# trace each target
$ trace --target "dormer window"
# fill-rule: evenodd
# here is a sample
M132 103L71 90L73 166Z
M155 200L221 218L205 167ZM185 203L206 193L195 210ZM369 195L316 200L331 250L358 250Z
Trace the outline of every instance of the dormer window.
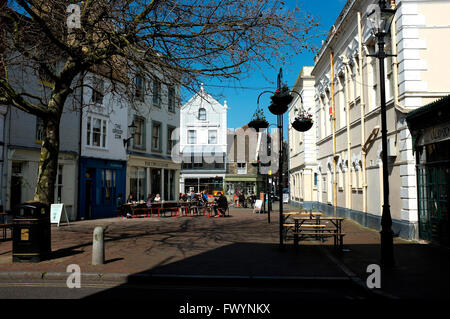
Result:
M199 109L198 118L200 120L206 120L206 110L205 108L201 108Z

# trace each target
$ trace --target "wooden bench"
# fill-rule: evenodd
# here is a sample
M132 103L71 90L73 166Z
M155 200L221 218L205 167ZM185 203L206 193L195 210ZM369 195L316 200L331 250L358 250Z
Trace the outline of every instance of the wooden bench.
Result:
M338 242L341 249L343 245L343 237L347 234L345 233L338 233L333 229L320 229L320 231L307 231L293 232L294 238L294 243L295 247L297 247L299 242L301 239L301 237L318 238L322 239L326 237L333 237L334 241L334 246L337 246Z
M327 225L319 224L303 224L299 226L302 228L325 228L326 226Z

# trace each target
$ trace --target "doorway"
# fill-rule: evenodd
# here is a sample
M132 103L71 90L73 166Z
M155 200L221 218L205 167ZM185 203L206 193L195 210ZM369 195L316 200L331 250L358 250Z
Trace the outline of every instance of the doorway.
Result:
M92 204L93 196L93 180L92 180L95 173L95 170L91 168L88 168L85 177L86 177L85 182L85 208L84 206L85 211L85 215L86 219L92 219L92 208L93 202Z
M22 199L22 187L23 181L22 170L23 166L21 162L13 162L12 165L11 187L10 198L10 208L11 210L17 205L21 203Z

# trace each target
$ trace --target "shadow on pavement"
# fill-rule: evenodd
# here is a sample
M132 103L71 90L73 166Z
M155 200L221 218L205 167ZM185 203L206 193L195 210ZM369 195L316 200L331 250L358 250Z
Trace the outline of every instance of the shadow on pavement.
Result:
M394 269L381 269L381 289L376 289L376 293L363 286L371 272L366 271L369 264L379 264L380 245L345 244L343 251L327 245L300 245L297 250L291 245L287 245L282 252L277 244L235 243L175 262L158 266L136 274L130 275L126 284L90 296L87 298L122 298L124 289L134 288L136 292L126 296L133 298L153 298L165 300L168 295L175 300L190 300L194 301L241 300L260 302L267 301L309 299L365 299L391 297L402 299L446 299L450 297L447 286L450 281L450 254L448 248L418 244L396 244L394 250L396 265ZM359 285L349 278L353 276L359 277Z
M88 299L124 298L162 300L181 301L185 300L202 302L233 301L249 301L260 302L267 301L298 300L298 298L315 299L323 298L332 299L348 299L371 298L377 297L357 285L321 251L320 247L313 245L304 245L296 252L291 245L286 245L284 251L280 251L278 244L244 243L234 243L175 262L155 267L129 276L126 284L89 296Z

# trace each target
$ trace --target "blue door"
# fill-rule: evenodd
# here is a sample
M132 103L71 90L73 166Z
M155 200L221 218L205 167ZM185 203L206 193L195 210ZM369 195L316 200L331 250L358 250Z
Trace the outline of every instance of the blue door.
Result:
M114 217L117 215L116 199L120 193L123 197L125 192L126 174L126 162L91 159L81 159L80 202L80 209L79 216L83 219L90 219Z

